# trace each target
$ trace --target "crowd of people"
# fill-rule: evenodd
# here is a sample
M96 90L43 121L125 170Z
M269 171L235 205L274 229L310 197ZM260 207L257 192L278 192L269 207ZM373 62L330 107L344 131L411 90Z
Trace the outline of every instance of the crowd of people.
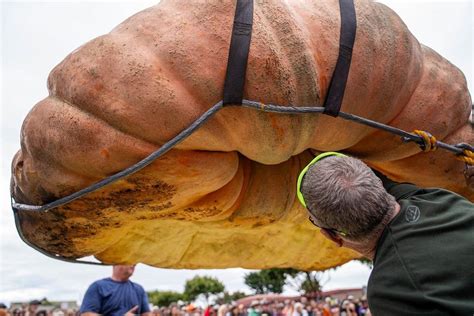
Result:
M229 304L214 304L204 308L193 304L185 304L173 303L168 306L151 306L150 310L153 316L371 316L370 312L368 308L366 297L362 297L357 299L350 295L346 299L340 300L329 297L321 300L309 299L303 297L292 300L287 299L283 301L275 300L255 300L248 304L240 304L236 302ZM0 304L0 316L74 316L79 315L78 309L63 309L59 308L45 309L36 300L20 307L8 308L4 304Z
M348 296L347 299L341 301L329 297L324 300L314 300L303 297L297 300L286 300L282 302L262 300L258 301L252 301L249 306L235 303L209 306L204 309L193 305L181 306L173 304L168 307L154 308L152 311L153 315L160 316L340 316L366 316L370 315L366 298L356 299L352 296Z
M275 300L255 300L248 304L240 304L236 302L229 304L220 304L210 305L204 308L193 304L183 304L173 303L168 306L151 306L150 310L153 316L367 316L371 315L368 307L366 298L355 299L353 296L349 295L346 299L340 300L328 297L323 300L308 299L304 297L298 299L281 301ZM3 304L0 305L0 316L4 316L8 315L15 316L74 316L79 315L78 309L65 309L57 308L47 309L42 308L38 301L33 301L20 307L8 308Z
M305 297L293 300L288 299L283 301L273 300L254 300L247 306L243 304L234 303L230 304L212 305L205 308L192 305L180 306L176 303L166 307L156 307L152 309L152 315L157 316L371 316L368 306L366 296L357 299L350 295L346 299L340 300L329 297L322 300L309 299Z
M8 307L4 304L0 302L0 316L74 316L78 315L78 310L73 308L63 308L51 306L47 306L42 307L42 302L38 300L33 300L28 303Z

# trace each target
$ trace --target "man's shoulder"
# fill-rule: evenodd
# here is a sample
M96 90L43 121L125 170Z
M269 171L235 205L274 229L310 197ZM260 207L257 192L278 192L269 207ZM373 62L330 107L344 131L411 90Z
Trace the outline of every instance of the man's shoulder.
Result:
M134 288L138 291L141 292L145 292L145 291L142 285L139 284L130 280L128 280L133 287Z
M462 311L472 308L472 304L467 306L465 293L472 293L474 284L470 281L474 275L472 271L474 259L468 249L472 249L472 224L474 220L473 204L458 194L446 190L435 188L426 188L404 198L399 201L401 207L400 211L387 227L379 240L375 257L373 270L369 279L368 290L368 297L372 298L373 311L386 311L388 305L398 306L407 310L403 313L392 313L384 312L383 315L410 315L409 307L418 312L418 306L424 305L444 311L450 311L454 315L460 315ZM431 315L437 315L434 311Z
M430 220L425 223L433 226L437 221L439 226L444 226L448 223L453 224L459 223L459 219L462 218L468 223L473 220L474 212L474 204L459 194L444 189L436 188L426 188L419 190L414 194L399 201L401 208L401 212L406 213L407 221L410 222L409 217L410 215L421 215L420 220L424 218ZM420 225L425 222L420 221ZM419 219L415 216L414 219ZM469 232L471 227L469 225Z
M91 289L101 289L113 286L113 283L110 278L102 278L104 279L100 279L93 282L91 284L89 287Z
M104 279L100 279L95 281L90 285L97 285L95 286L99 285L98 286L106 284L111 284L112 282L111 278L102 278Z

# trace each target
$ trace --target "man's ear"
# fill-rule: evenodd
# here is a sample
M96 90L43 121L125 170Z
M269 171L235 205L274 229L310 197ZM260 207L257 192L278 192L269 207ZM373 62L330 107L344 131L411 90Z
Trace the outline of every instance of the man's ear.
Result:
M334 242L335 243L340 247L342 247L343 243L343 241L341 237L332 231L328 230L324 228L320 228L321 233L327 238Z

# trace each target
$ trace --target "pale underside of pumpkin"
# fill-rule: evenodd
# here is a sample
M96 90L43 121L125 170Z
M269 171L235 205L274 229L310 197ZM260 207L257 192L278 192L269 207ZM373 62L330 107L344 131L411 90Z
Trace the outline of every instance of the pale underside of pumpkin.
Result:
M242 267L249 268L292 267L309 270L336 266L357 257L357 253L337 247L326 239L308 222L305 210L295 200L295 184L298 173L317 151L338 150L358 157L395 180L450 189L474 200L474 194L468 191L463 178L464 164L446 152L421 153L417 145L401 143L399 137L340 119L317 114L293 115L271 114L238 107L224 109L176 148L140 172L71 203L45 213L20 211L21 227L28 240L46 251L73 258L91 255L106 263L144 263L159 267L182 268L213 268ZM50 95L31 110L22 127L21 149L13 159L12 191L17 203L43 204L76 191L128 167L153 152L222 98L222 94L235 2L227 1L165 1L133 16L105 35L88 42L69 55L52 71L48 80ZM361 0L355 2L358 26L351 68L341 110L407 130L424 129L448 143L474 142L472 126L468 121L471 103L464 76L459 70L432 50L418 43L395 13L382 4ZM255 1L254 22L244 97L266 103L297 106L320 106L324 100L338 54L340 19L338 1L283 1Z

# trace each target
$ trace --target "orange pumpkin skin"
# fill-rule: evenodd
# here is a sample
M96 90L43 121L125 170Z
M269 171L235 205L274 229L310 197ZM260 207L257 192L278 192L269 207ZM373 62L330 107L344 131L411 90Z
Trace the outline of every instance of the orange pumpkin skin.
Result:
M438 186L453 190L474 201L474 194L467 189L462 172L465 165L446 152L422 153L415 144L402 144L398 137L350 122L322 115L279 115L236 107L224 109L175 149L142 171L101 190L45 214L20 212L25 238L44 249L70 257L93 255L107 263L128 263L141 262L160 267L189 268L220 268L238 266L249 268L292 267L303 269L322 269L341 264L355 257L354 252L336 248L308 224L304 209L295 201L295 183L298 172L312 158L311 151L340 150L359 157L397 180L409 181L424 186ZM221 99L235 2L227 0L211 2L164 1L131 17L108 34L90 41L66 57L51 73L48 80L50 95L31 110L22 127L21 149L14 158L12 168L12 192L18 202L40 204L65 196L131 165L148 155L187 126L206 110ZM423 129L450 143L474 143L472 126L468 121L471 101L463 74L434 51L418 43L395 13L382 4L361 0L355 2L358 26L350 74L341 110L408 130ZM323 103L338 54L340 20L338 1L282 1L255 2L254 22L244 98L278 105L319 106Z

